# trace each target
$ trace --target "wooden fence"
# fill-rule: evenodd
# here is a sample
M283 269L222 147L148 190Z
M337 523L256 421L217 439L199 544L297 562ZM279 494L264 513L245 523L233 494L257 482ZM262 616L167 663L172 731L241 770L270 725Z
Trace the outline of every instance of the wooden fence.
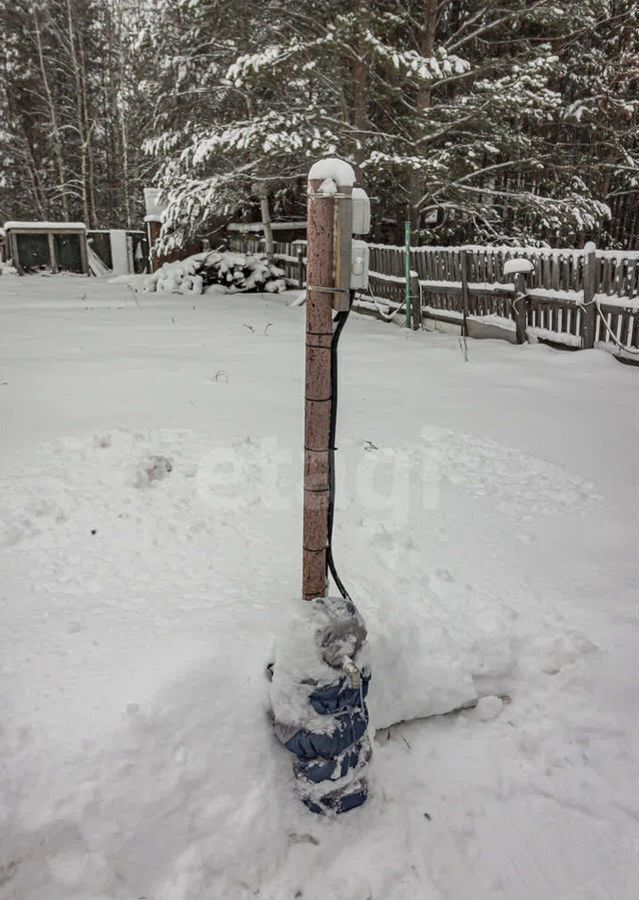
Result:
M577 348L587 348L599 344L618 349L639 350L639 252L534 248L466 246L462 247L417 247L410 250L412 320L407 325L417 327L423 318L460 325L465 317L483 320L512 329L515 318L520 318L520 340L526 335ZM370 244L370 285L368 293L359 294L355 302L356 309L387 319L401 315L406 297L404 247ZM275 243L275 259L289 278L304 286L306 241L290 243ZM518 301L513 278L503 276L505 261L515 258L527 258L534 268L526 277L524 296ZM241 249L251 251L263 249L260 240L253 238L248 244L244 237Z

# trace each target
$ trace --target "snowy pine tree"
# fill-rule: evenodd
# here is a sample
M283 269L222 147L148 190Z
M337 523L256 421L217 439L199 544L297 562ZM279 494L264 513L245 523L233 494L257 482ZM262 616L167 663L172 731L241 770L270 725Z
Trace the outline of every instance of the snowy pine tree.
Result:
M188 231L247 208L268 191L276 204L298 196L301 207L304 175L311 159L334 152L354 160L377 202L377 212L400 223L408 214L418 228L430 213L437 215L437 227L421 230L421 240L438 242L475 241L572 242L607 231L609 192L601 173L601 147L617 143L611 168L632 167L626 125L636 121L636 102L618 99L616 120L606 117L614 134L588 144L588 166L580 165L584 112L595 100L580 96L581 85L598 83L603 97L615 71L629 65L603 40L601 16L613 17L610 2L563 5L515 0L496 7L475 2L375 2L371 0L344 0L336 3L263 3L235 21L204 71L198 52L179 55L179 83L200 84L198 94L188 89L190 118L179 117L147 144L159 162L160 181L170 201L166 228L177 242ZM195 15L189 20L187 48L207 46L213 23L226 22L224 4L207 0L178 3ZM571 51L570 35L591 47L587 60ZM637 32L630 12L624 15L627 41ZM629 90L631 74L615 82L621 92ZM599 80L587 76L596 67Z
M498 5L475 0L262 0L246 6L230 0L60 0L17 0L2 7L1 30L3 127L0 133L0 198L3 216L83 218L91 225L133 225L142 213L142 187L156 182L169 200L163 238L168 248L195 233L206 233L231 218L303 217L309 162L328 153L351 159L373 197L378 236L400 239L405 218L410 217L418 240L429 243L492 242L631 244L638 239L637 6L618 0L506 0Z

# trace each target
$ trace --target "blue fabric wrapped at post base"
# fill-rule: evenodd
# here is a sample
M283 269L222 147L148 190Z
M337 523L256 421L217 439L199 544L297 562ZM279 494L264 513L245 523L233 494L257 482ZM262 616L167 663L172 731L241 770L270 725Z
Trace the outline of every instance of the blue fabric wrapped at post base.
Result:
M365 658L365 626L352 601L339 598L319 598L304 605L304 609L294 617L289 633L279 646L273 672L272 696L275 733L289 751L295 755L294 769L296 788L301 800L313 813L335 815L360 806L367 798L369 786L364 771L372 753L371 744L367 733L368 713L365 701L370 683L370 671Z
M366 778L360 778L355 783L351 784L347 793L341 790L325 795L320 800L315 800L309 797L302 796L302 801L312 813L327 815L343 813L362 805L368 797L368 784Z

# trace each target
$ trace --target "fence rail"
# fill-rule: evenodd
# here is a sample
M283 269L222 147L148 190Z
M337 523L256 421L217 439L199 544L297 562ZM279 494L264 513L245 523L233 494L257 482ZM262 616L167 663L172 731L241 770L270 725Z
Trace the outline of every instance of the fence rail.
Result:
M417 247L410 250L411 299L418 312L411 325L423 318L461 325L464 314L473 319L486 319L512 327L519 301L524 305L521 311L525 333L579 349L601 344L632 352L639 350L639 251L616 251L472 246L462 247ZM356 307L387 320L401 313L406 295L405 248L397 246L370 244L370 291L356 299ZM284 270L287 277L303 286L305 282L306 242L275 243L275 260ZM527 258L534 267L526 277L525 294L518 302L513 280L504 274L504 264L512 258ZM231 242L234 248L256 253L264 248L259 238L244 236Z

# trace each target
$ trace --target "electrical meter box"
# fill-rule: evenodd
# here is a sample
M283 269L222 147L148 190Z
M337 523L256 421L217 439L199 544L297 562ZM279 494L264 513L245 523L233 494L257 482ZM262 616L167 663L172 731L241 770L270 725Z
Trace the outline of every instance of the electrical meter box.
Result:
M363 188L354 187L352 191L352 234L367 234L370 230L370 201L366 192Z
M351 290L364 289L368 288L369 274L369 247L365 241L353 239L352 243L351 262L351 273L350 286Z

